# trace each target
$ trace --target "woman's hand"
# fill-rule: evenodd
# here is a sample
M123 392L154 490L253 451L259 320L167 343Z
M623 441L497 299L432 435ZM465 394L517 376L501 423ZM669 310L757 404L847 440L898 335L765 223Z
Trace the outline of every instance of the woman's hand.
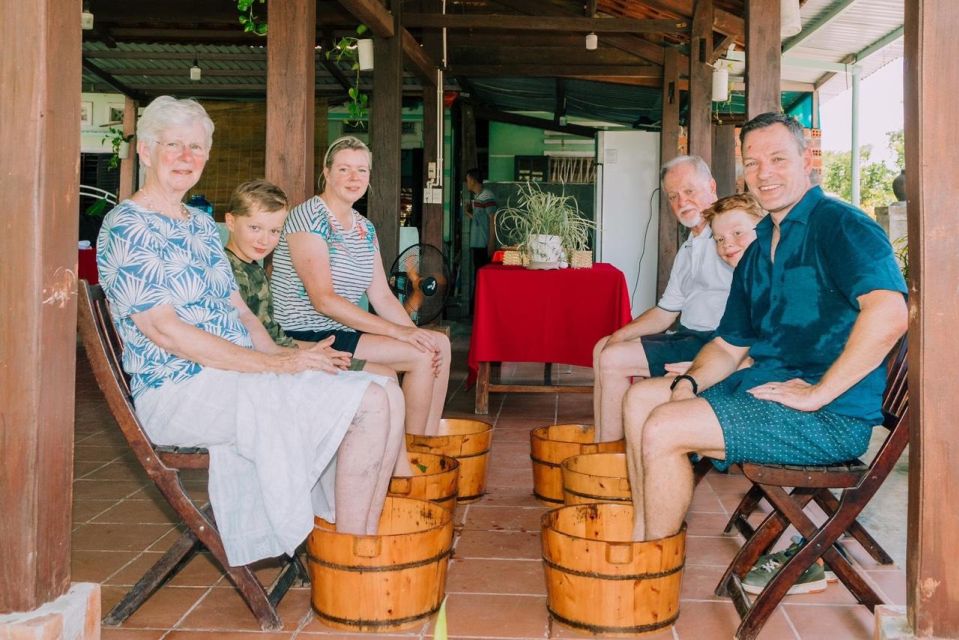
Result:
M421 351L431 353L434 376L439 376L442 366L442 354L439 333L423 329L413 326L398 326L396 332L392 337L401 341L411 344Z
M350 365L351 357L349 353L338 351L331 347L335 337L331 336L306 348L288 349L277 356L278 373L297 373L308 370L317 370L335 374L341 370L347 370Z

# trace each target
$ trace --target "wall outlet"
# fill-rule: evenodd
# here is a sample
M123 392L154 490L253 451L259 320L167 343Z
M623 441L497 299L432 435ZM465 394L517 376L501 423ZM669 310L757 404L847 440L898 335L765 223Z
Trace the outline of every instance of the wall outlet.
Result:
M423 196L423 204L443 204L443 192L442 188L432 188L428 187L424 189Z

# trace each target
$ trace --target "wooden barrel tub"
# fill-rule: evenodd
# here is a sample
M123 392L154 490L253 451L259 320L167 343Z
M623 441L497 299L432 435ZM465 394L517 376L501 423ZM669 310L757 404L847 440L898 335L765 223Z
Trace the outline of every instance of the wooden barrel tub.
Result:
M429 501L435 503L452 512L456 505L459 470L459 462L454 458L436 454L413 452L407 454L414 473L412 477L393 476L388 487L388 495Z
M492 426L484 421L469 419L442 419L440 423L438 436L406 434L407 449L411 452L429 453L448 456L454 458L459 462L458 501L465 502L480 498L485 492L487 468L492 436Z
M562 424L540 427L532 430L530 434L531 459L533 472L534 494L537 498L553 506L562 505L564 501L561 465L564 460L572 456L589 453L608 452L625 452L625 443L624 439L608 442L594 442L594 426L585 424Z
M564 499L566 505L585 504L599 502L612 502L631 503L631 497L626 457L626 453L595 453L573 456L563 461L561 468Z

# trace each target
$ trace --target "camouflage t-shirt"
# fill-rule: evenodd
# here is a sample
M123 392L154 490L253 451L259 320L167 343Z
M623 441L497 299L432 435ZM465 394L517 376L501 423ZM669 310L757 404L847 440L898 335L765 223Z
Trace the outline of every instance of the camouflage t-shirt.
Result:
M285 334L279 324L274 320L273 303L269 282L263 267L256 262L247 263L239 258L226 247L224 250L232 268L241 295L247 305L264 326L272 338L278 345L291 348L296 346L294 340Z

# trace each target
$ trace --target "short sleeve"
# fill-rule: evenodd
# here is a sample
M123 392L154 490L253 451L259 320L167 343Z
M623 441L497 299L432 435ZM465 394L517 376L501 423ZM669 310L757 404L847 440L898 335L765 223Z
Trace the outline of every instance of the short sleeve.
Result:
M656 305L667 312L680 313L685 305L687 296L683 290L682 284L690 268L690 260L691 250L685 243L676 255L665 290L659 301Z
M325 240L329 239L330 229L326 215L318 215L320 208L320 202L314 197L298 205L291 210L284 226L284 234L288 234L302 232L317 233Z
M905 294L907 290L904 279L896 263L890 242L881 227L865 215L857 212L846 212L839 225L831 225L829 232L829 242L820 242L822 259L829 277L838 289L854 307L858 308L857 298L872 291L889 290Z

